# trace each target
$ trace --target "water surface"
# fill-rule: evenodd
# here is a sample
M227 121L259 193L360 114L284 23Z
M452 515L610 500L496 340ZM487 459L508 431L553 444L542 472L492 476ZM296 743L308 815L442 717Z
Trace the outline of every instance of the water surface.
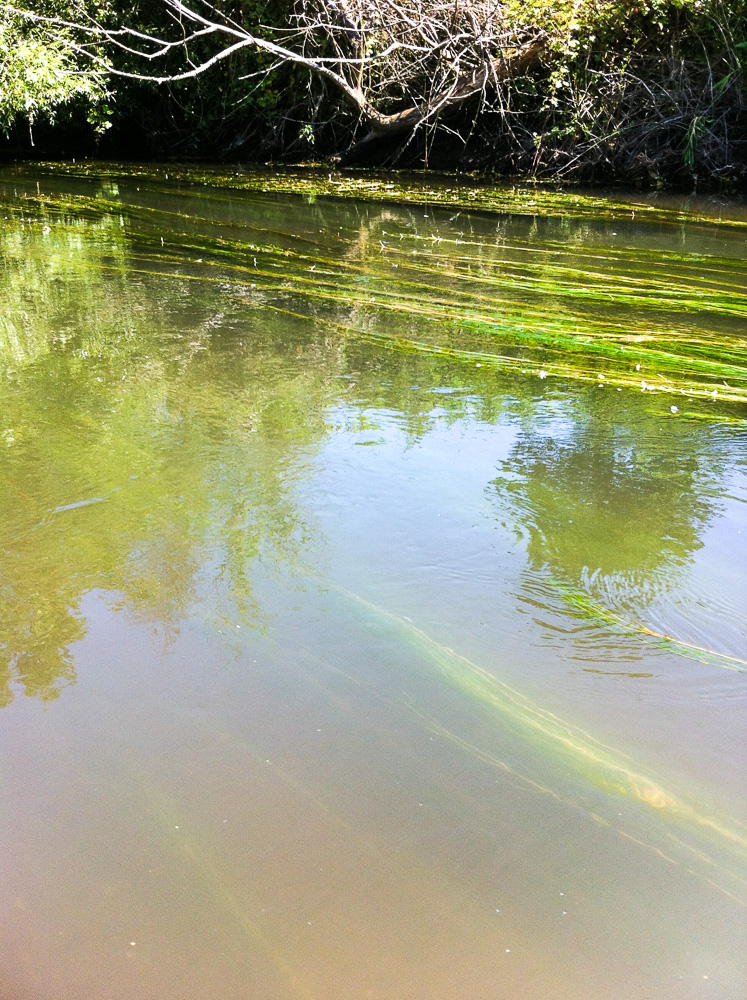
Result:
M0 858L0 993L9 1000L203 1000L537 998L742 998L746 972L747 451L744 354L747 271L743 219L641 211L544 199L538 208L507 196L491 212L203 186L181 176L6 170L0 174Z

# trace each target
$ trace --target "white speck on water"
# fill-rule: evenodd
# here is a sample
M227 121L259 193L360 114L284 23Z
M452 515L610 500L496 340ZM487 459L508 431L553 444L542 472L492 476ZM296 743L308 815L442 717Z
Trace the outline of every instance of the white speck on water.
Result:
M507 954L510 953L511 950L509 949L505 949L505 951Z
M567 915L567 911L563 910L565 911L562 911L563 915Z
M475 367L479 368L482 367L482 364L477 362Z
M542 368L539 372L539 378L544 380L547 376L547 372L543 369Z
M130 944L131 947L133 947L137 944L136 943L135 941L131 941Z
M178 830L179 828L179 826L175 826L174 828Z
M674 405L673 404L670 408L670 412L673 413L673 414L678 412L678 407Z
M641 365L640 364L636 364L635 369L636 371L640 371L641 367Z

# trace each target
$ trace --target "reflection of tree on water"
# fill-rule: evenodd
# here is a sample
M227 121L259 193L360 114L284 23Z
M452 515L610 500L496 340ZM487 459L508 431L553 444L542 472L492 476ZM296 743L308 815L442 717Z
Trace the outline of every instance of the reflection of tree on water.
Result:
M702 544L701 536L714 511L714 488L725 472L711 451L705 454L703 430L687 423L644 413L642 408L609 393L586 393L586 410L580 402L574 414L548 419L523 431L492 486L507 523L524 537L533 578L526 586L544 588L548 579L582 616L585 611L603 625L605 608L612 613L608 624L614 624L614 614L635 618L649 603L665 594ZM594 599L585 605L583 595Z
M171 278L167 287L109 282L95 267L101 248L72 268L64 245L59 253L69 272L64 283L49 282L50 256L28 257L24 282L5 285L0 303L6 316L23 316L27 334L0 345L0 369L5 386L0 409L0 510L0 705L12 702L14 686L47 700L76 679L68 647L85 636L86 626L76 611L84 594L98 589L118 594L139 619L173 629L206 588L236 620L264 621L253 590L253 569L262 560L293 570L302 558L308 532L293 496L310 454L326 431L322 411L328 391L322 367L297 364L296 345L309 331L288 331L288 319L275 331L273 317L245 317L240 337L231 330L231 317L214 320L224 308L212 294L198 298L190 285ZM27 307L33 292L39 292L34 313ZM85 309L74 310L76 286ZM56 335L63 323L69 332L61 342ZM69 243L69 231L58 238Z
M18 220L0 232L0 249L9 279L0 290L0 376L4 382L0 418L0 705L12 701L14 685L48 700L75 678L69 647L85 636L86 624L77 611L83 596L95 589L115 594L133 615L169 633L206 592L222 614L261 625L264 620L252 580L259 563L293 571L304 559L309 532L294 495L310 456L325 435L331 401L353 399L356 408L381 406L383 382L387 404L401 406L411 437L427 430L430 410L443 409L443 399L413 394L413 383L421 379L423 361L356 348L284 313L246 308L254 290L233 285L184 281L178 277L147 278L153 266L147 247L143 259L116 219L103 214L99 223L43 210L30 224L26 207L25 229ZM428 385L461 375L457 367L426 362ZM346 382L335 377L352 367L357 375Z
M104 212L101 225L42 215L23 229L10 224L0 231L0 252L10 279L0 286L0 507L0 704L10 701L14 684L46 699L75 678L67 648L86 633L77 612L82 596L94 589L119 594L132 614L172 630L207 591L222 613L262 623L253 577L259 563L294 570L306 557L309 528L299 510L296 489L327 430L330 408L375 425L377 410L396 411L410 441L424 435L436 419L513 420L518 384L444 359L382 352L313 321L330 316L345 326L376 325L382 317L356 293L360 276L353 267L332 303L297 297L292 273L314 286L307 259L292 264L276 254L264 288L259 265L228 270L194 260L193 282L183 278L200 246L190 247L190 258L157 258ZM530 430L518 442L507 467L515 482L498 490L512 520L526 529L531 566L548 568L556 580L622 604L660 582L695 550L710 509L700 497L709 480L696 435L679 422L670 422L680 447L658 449L659 416L626 429L626 413L605 409L608 392L594 396L594 406L549 432ZM391 281L392 265L380 248L390 229L416 228L413 213L376 213L351 228L333 252L352 261L377 262L369 271L382 283ZM405 331L424 322L404 314L390 324ZM312 322L261 307L264 300L309 317ZM461 391L455 396L433 394L438 387ZM535 419L535 402L526 400L528 419Z

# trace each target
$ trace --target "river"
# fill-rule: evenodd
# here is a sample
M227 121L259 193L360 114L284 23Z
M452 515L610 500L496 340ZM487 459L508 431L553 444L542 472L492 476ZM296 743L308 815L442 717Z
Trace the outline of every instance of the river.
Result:
M0 168L0 996L18 1000L742 1000L747 970L747 215L719 202L589 197L413 179L62 164Z

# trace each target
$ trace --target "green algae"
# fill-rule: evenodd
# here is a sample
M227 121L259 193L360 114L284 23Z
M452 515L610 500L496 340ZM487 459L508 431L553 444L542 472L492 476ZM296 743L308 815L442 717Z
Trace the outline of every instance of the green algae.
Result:
M395 829L384 850L402 858L403 825L389 812L390 788L424 800L420 783L431 775L449 804L459 792L440 765L456 760L465 785L476 773L493 810L483 826L475 821L481 802L470 798L456 825L447 807L412 839L479 837L480 881L489 884L492 822L522 803L551 819L541 829L552 868L568 847L549 843L560 831L603 842L617 869L590 853L601 907L613 908L640 873L624 866L639 853L642 873L672 872L660 883L688 896L696 882L744 903L745 830L682 776L677 740L652 762L643 742L630 756L603 743L602 721L581 729L575 707L554 713L530 685L574 642L523 628L521 603L530 590L517 590L518 613L496 619L494 651L460 655L447 629L440 639L382 607L390 597L373 597L382 568L398 581L402 562L343 568L348 584L379 603L349 594L330 612L324 577L327 544L368 528L365 507L318 522L323 500L312 477L346 444L372 467L397 436L430 447L428 427L491 425L490 441L534 433L536 480L548 493L514 490L495 520L525 525L563 550L554 563L551 546L528 548L525 581L538 578L536 609L553 614L547 575L578 582L559 593L563 623L591 622L603 628L604 652L590 666L624 663L631 649L652 669L659 650L686 654L687 644L647 631L636 605L655 574L676 584L678 566L701 546L741 460L739 380L743 265L725 256L614 250L620 280L643 274L633 316L600 271L604 255L587 245L573 249L578 267L561 263L569 248L553 233L490 241L483 232L417 249L424 240L404 234L401 251L384 250L394 220L366 222L357 233L285 233L259 212L265 197L242 200L230 226L211 220L206 190L193 212L80 194L32 195L10 202L0 222L0 347L3 550L0 689L50 697L75 680L76 646L88 631L95 656L105 629L82 595L109 592L130 620L182 652L185 675L127 645L110 717L126 736L117 751L116 775L143 753L148 836L163 846L186 904L225 924L250 962L280 982L282 996L308 996L287 926L264 917L243 877L254 861L238 836L232 850L216 836L211 801L240 796L248 814L263 809L245 760L266 758L262 739L245 755L210 721L201 732L191 714L172 731L179 698L193 698L201 711L230 718L240 734L264 716L271 739L294 741L329 698L300 699L286 731L283 709L253 697L258 632L277 645L278 704L307 665L309 688L334 673L345 694L329 711L352 763L342 775L369 808L369 786L354 780L380 753L369 737L378 704L391 706L383 738L393 740L392 767L379 760L381 822ZM340 802L332 755L301 759L294 774L273 763L262 780L291 806L279 818L298 830L300 865L310 858L305 819L322 798L331 838L367 811ZM594 699L633 689L649 700L647 736L678 702L666 696L680 674L657 669L655 683L598 678L580 717L596 718ZM589 440L577 440L577 460L554 475L542 447L552 433L564 455L571 450L558 425L580 432L584 421L597 432L606 424L623 457L606 466ZM433 566L476 632L483 624L468 605L491 570L488 531L469 587ZM578 563L625 576L624 613L586 594ZM511 872L538 868L529 821L505 824L521 847L500 846ZM578 471L584 467L600 485L622 480L641 502L626 506L623 491L594 495ZM67 703L78 704L114 670L83 671ZM677 341L675 368L693 362L687 378L664 380L667 342L661 331ZM293 617L266 598L268 575L292 592ZM195 624L225 644L203 663ZM356 497L355 467L339 465L340 498ZM138 823L123 822L121 850L138 857ZM236 674L237 710L220 699L227 666ZM634 343L643 372L626 359L627 338L645 326L652 338ZM688 756L710 751L696 724L686 733ZM643 886L639 922L661 890L657 878ZM399 761L409 751L423 767L408 786ZM703 289L690 310L678 311L675 290ZM461 567L458 538L442 536L444 557ZM729 370L736 402L711 396ZM203 749L238 766L204 771ZM515 649L528 636L532 647L519 680ZM507 459L515 483L527 469L518 450ZM449 506L454 485L446 475L432 484ZM596 544L582 544L597 523L612 566ZM678 399L676 388L699 384L707 395ZM387 495L382 514L397 532L397 509ZM628 547L611 531L614 519L627 522ZM450 851L424 851L428 872ZM438 602L423 590L425 617L437 615ZM570 321L592 341L574 348ZM713 689L741 681L734 673L716 676ZM158 734L139 743L151 711ZM111 726L98 719L103 745L111 746ZM704 650L695 657L725 667L726 661ZM599 391L572 386L574 379L603 385ZM712 605L716 637L725 620ZM644 305L657 295L656 323ZM564 540L568 518L582 523ZM619 678L647 675L600 669ZM462 868L452 880L470 888ZM714 474L704 478L693 455ZM524 573L524 552L511 565Z
M222 860L213 842L200 833L193 816L186 814L178 801L166 790L141 778L137 783L139 791L146 804L149 819L169 845L172 854L182 870L186 868L200 898L211 898L240 930L245 938L247 951L254 958L260 955L282 985L284 993L295 1000L317 1000L318 994L309 987L288 955L281 935L264 927L260 921L251 915L251 909L235 888L235 877ZM273 776L278 777L276 768Z
M589 594L579 591L564 583L552 581L553 590L560 594L565 604L576 614L584 620L593 622L616 634L643 640L660 651L674 654L696 660L704 664L742 673L747 673L747 660L704 647L654 630L637 621L609 608Z
M143 165L86 161L77 163L38 163L33 167L37 171L77 178L91 178L97 181L134 178L147 184L187 184L229 191L248 191L266 194L302 196L308 200L327 197L398 204L431 206L494 213L593 219L610 221L633 219L643 214L646 220L672 224L699 223L746 227L747 220L731 218L715 210L709 213L685 208L660 207L646 200L625 200L576 192L572 189L486 184L471 175L441 175L434 184L427 174L391 172L381 175L365 171L330 171L321 167L293 168L289 167L215 168L180 165Z
M499 368L525 375L584 381L606 386L729 404L747 402L747 370L743 362L747 340L734 324L747 316L747 268L738 260L683 253L656 254L635 248L611 250L611 263L595 248L570 249L554 240L465 240L391 230L378 226L366 235L366 247L342 234L322 234L317 243L307 234L267 242L268 228L244 224L241 239L189 213L80 194L67 198L30 194L9 205L6 225L78 227L76 221L110 218L119 228L118 262L102 262L100 267L145 275L169 269L176 279L219 283L251 307L285 309L343 335L366 339L389 349L441 356L465 364Z

